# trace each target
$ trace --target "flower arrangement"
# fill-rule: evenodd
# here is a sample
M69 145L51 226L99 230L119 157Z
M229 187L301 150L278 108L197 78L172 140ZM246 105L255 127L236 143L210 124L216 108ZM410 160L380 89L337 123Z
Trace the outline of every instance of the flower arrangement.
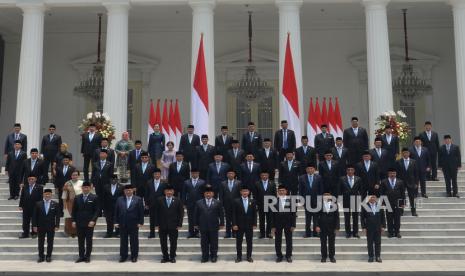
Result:
M385 127L389 125L391 126L392 132L395 136L396 134L399 138L401 143L406 142L409 138L411 131L408 124L405 120L407 117L405 113L400 110L396 112L392 111L387 111L380 115L376 120L376 126L379 128L375 130L375 135L378 136L385 134Z
M79 126L79 131L83 134L87 132L90 124L95 124L97 130L103 137L108 139L110 144L115 138L115 128L112 124L109 116L105 113L96 112L92 112L87 114L85 120L84 118Z

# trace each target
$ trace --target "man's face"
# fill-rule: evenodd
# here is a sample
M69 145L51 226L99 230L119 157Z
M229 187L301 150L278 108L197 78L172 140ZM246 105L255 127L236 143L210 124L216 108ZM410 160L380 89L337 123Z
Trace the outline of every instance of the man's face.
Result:
M106 140L102 140L101 143L101 147L103 148L107 148L108 146L108 141Z
M287 190L285 189L278 189L277 194L278 192L278 196L286 196L287 192Z
M289 161L293 160L294 156L294 154L292 153L287 153L286 155L286 159Z
M306 170L307 174L314 174L315 172L315 167L309 166L311 167L307 167Z
M265 148L270 148L271 146L271 141L267 141L263 143Z
M234 143L233 142L232 147L236 149L239 148L239 143Z
M422 144L421 140L418 139L414 141L414 145L417 147L420 147Z
M396 172L395 171L392 171L388 172L388 177L391 178L395 178L396 176Z
M31 152L30 155L32 159L37 159L39 154L37 153L39 152Z
M44 199L47 201L51 200L52 196L52 193L48 192L47 192L43 194Z
M90 132L95 132L96 131L96 127L94 126L90 126L89 129Z
M248 128L249 133L250 132L254 132L255 130L255 125L249 125Z
M385 128L385 133L390 135L391 133L392 135L392 129L391 128L387 128L386 130Z
M208 192L204 192L204 197L208 199L211 199L213 196L214 192L212 191L206 191Z
M82 190L84 194L86 194L90 193L91 189L91 186L82 186Z
M262 181L267 181L269 177L269 174L267 173L262 173L261 172L260 177Z
M118 183L118 179L116 178L112 178L111 182L113 183L111 184L117 184Z
M191 177L195 179L199 178L199 172L191 172Z
M136 145L135 143L135 148L138 150L140 150L142 146L142 144L138 143Z
M303 146L307 146L308 144L308 139L302 139L301 141Z
M124 192L125 196L128 197L134 196L133 195L134 191L132 190L134 189L125 189Z
M282 129L287 129L288 127L288 123L282 123L281 125Z
M451 144L452 143L452 139L448 138L446 139L444 139L445 144Z
M164 192L165 196L168 197L172 197L174 194L174 189L165 189Z
M161 178L161 173L160 172L157 172L153 173L153 178L158 180L159 179Z
M341 140L336 140L336 142L335 142L337 147L342 147L343 145L343 141Z
M369 154L364 154L362 157L364 161L368 161L371 160L371 155Z
M352 119L351 124L353 128L357 128L358 126L358 120L353 120Z
M105 152L100 152L99 156L101 161L106 160L107 156L107 153Z
M325 133L327 132L327 127L322 127L321 130L324 134Z
M189 134L193 134L194 132L194 128L187 128L187 133Z
M28 178L28 183L31 184L35 184L37 179L35 176L31 176L29 177Z
M215 155L214 158L216 162L221 162L223 158L223 156L221 155Z
M381 148L382 144L382 141L375 141L374 144L376 148Z
M347 175L352 176L353 176L355 172L354 168L347 168L346 171Z
M155 124L154 127L154 131L159 132L160 130L160 126L157 124Z
M369 202L373 204L377 201L377 197L373 195L371 197L370 195Z
M206 145L208 142L208 138L203 138L201 139L202 143L202 144Z
M228 172L227 175L228 179L233 180L235 177L235 172Z
M69 165L69 161L70 162L69 158L64 158L63 161L64 166L65 165Z
M21 127L14 127L14 131L15 133L19 133L21 131Z
M425 130L427 131L431 131L432 127L432 125L428 124L425 125Z
M183 161L184 156L181 154L177 154L176 156L176 160L179 162Z
M402 154L403 158L408 159L410 155L410 152L408 151L403 151Z
M248 154L247 156L246 154L246 159L249 163L250 162L254 160L254 156L252 154Z
M329 153L327 154L325 154L324 157L326 161L328 161L332 160L333 155Z
M141 156L141 161L145 163L148 162L149 158L148 156Z
M56 129L51 127L50 129L49 127L49 132L50 134L54 134Z
M23 146L19 143L15 143L14 146L15 150L20 150L22 147Z
M248 189L241 189L241 190L240 192L242 197L245 198L249 196L250 192Z
M222 135L227 135L228 133L228 129L222 129L221 131Z

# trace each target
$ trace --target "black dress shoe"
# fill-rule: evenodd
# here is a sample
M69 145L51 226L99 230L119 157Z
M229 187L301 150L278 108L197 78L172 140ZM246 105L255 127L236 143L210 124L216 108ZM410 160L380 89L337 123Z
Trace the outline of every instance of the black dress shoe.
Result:
M84 260L85 263L90 263L90 257L86 257Z
M14 200L18 200L18 198L20 197L16 196L15 195Z
M282 262L283 257L277 257L276 259L276 263L278 263Z
M412 210L412 216L418 216L418 215L415 210Z
M368 260L369 263L372 263L374 261L373 257L370 257Z
M457 194L455 194L454 197L459 198L461 197Z
M170 261L172 263L176 263L176 259L175 258L171 258Z
M120 257L119 262L122 263L126 262L127 258L126 256L126 258L122 257Z
M440 181L438 180L440 179L437 178L433 179L433 181Z
M82 257L78 258L75 262L76 263L80 263L85 261L85 258L80 258Z
M46 260L47 263L50 263L52 260L50 256L47 256L45 260Z
M165 258L162 258L160 262L163 263L167 263L169 260Z
M292 263L292 257L286 257L286 261L289 263Z
M131 262L136 263L137 261L137 257L132 257L131 260Z
M376 257L376 262L381 263L382 263L382 259L380 257Z
M400 233L397 233L396 237L399 238L401 238L402 237Z
M242 258L238 257L235 259L235 263L238 263L242 261Z
M425 194L423 194L422 196L423 198L427 198L429 197Z
M252 257L247 257L247 261L250 263L253 263L253 261Z
M15 197L11 196L7 199L9 200L13 200L14 198Z
M336 263L336 259L334 258L330 258L330 262L332 263Z
M321 258L321 263L326 263L326 258Z
M269 239L273 239L273 236L271 235L267 235L268 240Z
M349 234L348 232L346 235L346 238L350 238L351 236L350 232Z
M205 263L209 261L208 260L207 258L202 258L201 261L201 263Z
M360 239L360 236L357 234L353 234L353 237L359 239Z
M154 238L155 238L155 234L154 233L150 233L148 236L149 239Z
M313 237L320 237L320 234L316 232L313 232Z
M105 234L104 238L110 238L113 236L109 233Z
M447 197L452 197L452 194L451 193L447 193Z
M231 234L226 234L224 237L225 239L230 238L231 238Z
M37 261L37 263L41 263L44 262L45 258L44 260L44 257L39 257Z
M212 263L216 263L217 261L217 257L211 257L211 261Z

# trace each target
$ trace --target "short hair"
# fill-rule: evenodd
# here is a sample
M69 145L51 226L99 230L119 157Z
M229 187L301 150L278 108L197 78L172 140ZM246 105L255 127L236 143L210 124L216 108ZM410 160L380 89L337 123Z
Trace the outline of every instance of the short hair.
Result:
M142 144L142 141L141 140L137 140L136 139L135 144Z
M228 126L222 126L221 129L222 130L228 129Z
M335 141L336 140L337 141L341 141L344 139L341 137L336 137Z
M354 120L358 121L358 117L355 116L351 118L351 121L355 121Z
M208 139L208 135L206 134L202 134L201 137L201 139Z
M433 124L429 121L427 121L423 124L426 125L431 125Z
M319 127L322 128L327 128L327 124L323 124Z
M301 140L305 140L304 139L308 140L308 136L305 135L301 137Z
M189 128L193 129L194 127L194 125L190 124L186 127Z
M32 148L30 151L30 153L38 153L39 152L37 148Z
M181 151L176 151L175 155L180 155L184 156L184 153Z
M281 124L288 123L287 120L283 120L282 119Z
M50 123L49 128L56 128L56 125L55 124L51 124Z
M14 127L20 127L21 129L21 124L20 123L16 123L15 122Z
M445 136L444 134L444 139L451 139L451 135L447 134Z
M250 122L249 121L248 126L255 125L254 122Z

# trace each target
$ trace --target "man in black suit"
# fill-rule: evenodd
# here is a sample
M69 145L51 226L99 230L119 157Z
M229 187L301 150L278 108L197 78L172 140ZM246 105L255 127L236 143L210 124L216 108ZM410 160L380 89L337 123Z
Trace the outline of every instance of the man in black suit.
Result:
M239 141L237 140L232 140L232 149L228 150L226 156L224 156L224 161L230 165L234 170L236 173L236 177L240 178L241 169L240 167L242 163L245 159L245 152L240 147Z
M68 181L71 180L71 176L76 169L74 166L70 165L70 157L67 153L63 156L62 163L57 165L55 169L54 185L59 201L60 208L63 209L63 201L62 196L64 184Z
M53 250L55 232L58 231L60 224L60 212L58 203L52 200L52 189L43 189L43 201L39 201L35 204L33 212L32 221L32 226L34 232L38 233L38 253L39 257L37 261L38 263L42 263L45 259L47 262L51 262L51 258ZM47 253L45 257L44 253L44 249L45 237L47 237Z
M235 179L235 172L230 168L227 173L227 180L223 181L221 184L219 199L220 199L223 205L225 213L225 219L226 225L225 238L235 237L235 232L232 232L232 220L233 206L234 200L240 197L240 193L241 185L246 185L241 183L241 181Z
M279 177L280 183L284 185L289 193L293 195L297 195L298 191L298 183L299 185L298 177L302 174L300 162L294 159L294 152L290 150L286 151L286 160L281 162L279 172Z
M368 262L373 262L375 256L377 262L381 264L382 260L380 256L381 252L381 236L383 232L386 227L386 222L384 214L384 211L381 206L377 203L377 199L376 195L370 195L369 197L368 208L362 208L361 213L361 225L364 232L366 233L367 239L368 256L369 256Z
M4 152L5 158L11 151L15 150L15 145L18 140L21 145L22 145L22 148L26 153L27 149L27 137L25 134L21 133L21 124L17 123L14 124L13 132L7 135L5 142L4 148Z
M418 216L416 212L415 200L417 196L418 192L418 186L419 180L417 166L416 161L410 158L410 153L408 148L402 148L402 158L397 161L397 170L399 178L402 180L408 193L410 207L411 207L412 216Z
M109 162L112 162L110 163L115 164L116 159L115 156L115 151L109 147L109 142L107 138L102 138L101 141L100 147L96 149L94 153L93 162L96 162L100 160L100 153L102 150L106 150L107 154L106 160Z
M198 229L194 229L194 220L195 206L198 200L201 200L203 197L203 189L205 184L205 180L199 178L199 170L194 167L191 170L191 178L185 181L182 196L183 201L186 207L188 219L188 234L187 238L199 238Z
M256 192L255 187L255 183L260 179L260 175L261 169L260 164L256 162L254 162L255 158L253 154L254 153L248 152L246 155L245 161L241 165L241 170L240 179L242 183L242 185L246 185L249 189L250 192L255 196Z
M315 168L317 164L317 154L315 148L312 147L308 145L308 137L306 136L302 136L301 139L302 146L298 147L295 152L295 159L300 162L301 168L301 172L304 172L308 166L309 165L313 165Z
M335 142L335 147L331 150L332 154L332 159L336 161L339 165L341 172L345 172L346 167L349 163L348 156L348 149L344 147L342 138L340 137L336 137Z
M282 262L283 256L281 249L282 245L282 237L283 231L285 235L286 247L286 254L285 256L288 263L292 263L292 252L293 248L292 241L292 234L295 229L296 225L296 206L291 206L290 198L287 196L288 192L285 185L280 184L277 190L278 198L277 202L269 212L271 212L271 223L272 227L271 231L275 236L275 249L277 257L276 260L277 263Z
M129 152L128 159L127 168L130 172L130 174L131 182L134 186L136 182L135 178L136 174L136 170L135 169L137 164L141 163L141 153L143 152L142 147L142 143L140 140L136 140L135 143L135 149L134 149Z
M323 205L321 211L316 213L316 225L315 230L319 233L320 237L321 249L321 262L325 263L328 256L328 250L329 252L329 258L332 263L336 263L335 254L335 237L338 230L339 232L340 224L339 211L338 204L332 201L333 196L329 193L323 193Z
M92 187L91 183L85 181L82 185L82 194L78 195L75 199L72 211L72 226L77 229L77 233L79 250L79 257L76 261L76 263L84 262L89 263L92 250L92 244L94 229L98 218L101 212L101 208L98 196L92 193L91 194Z
M314 139L314 145L318 155L319 159L319 161L324 161L324 158L325 152L330 151L335 146L335 142L334 137L333 135L327 132L327 125L323 123L320 127L322 132L316 135Z
M49 134L43 136L40 149L40 152L43 156L44 164L44 168L47 173L49 170L49 166L55 162L55 158L57 154L62 143L62 139L61 136L55 133L56 129L56 126L52 123L49 127Z
M22 211L22 228L23 232L19 238L21 239L28 238L30 233L31 227L31 222L33 215L34 208L37 202L42 200L43 194L43 186L37 183L37 176L32 174L28 175L28 185L24 185L21 190L21 194L19 202L19 210ZM33 230L31 234L33 238L38 234Z
M209 164L209 168L207 172L207 178L206 182L212 186L213 188L215 198L217 198L221 187L221 183L227 179L227 172L229 171L230 167L227 163L223 162L223 157L220 152L215 152L214 157L214 162L213 162Z
M179 151L183 153L185 162L190 163L194 162L195 160L195 156L196 148L201 145L200 144L200 137L196 134L194 134L194 126L192 125L188 125L187 128L187 133L183 134L180 139L179 146ZM177 193L176 186L175 188L175 189Z
M255 130L255 125L253 122L249 122L248 125L248 130L247 132L243 134L241 142L242 149L246 152L251 152L255 154L257 153L260 148L262 148L262 138L261 134L257 133Z
M287 150L290 150L295 151L296 147L296 139L295 134L293 130L288 129L288 124L287 120L282 120L281 123L281 129L275 132L274 139L274 147L279 153L279 162L283 161Z
M355 238L360 238L358 231L358 225L359 217L358 204L360 203L361 195L365 189L363 186L363 180L359 177L355 175L355 169L353 165L348 165L346 168L346 175L340 178L339 186L340 192L339 194L342 195L344 211L345 230L346 234L346 238L350 238L352 236ZM351 217L352 219L352 228L351 225Z
M363 152L362 161L358 162L355 167L355 171L357 176L361 178L363 184L359 191L362 198L364 198L368 195L374 194L379 195L379 183L380 179L379 174L378 164L371 160L371 153L367 150Z
M115 229L114 224L114 218L115 208L116 202L119 197L123 195L123 186L118 182L118 178L117 174L112 174L111 184L106 184L103 188L103 209L106 221L107 227L106 236L105 234L104 238L110 238L114 236L117 237L119 236L119 229Z
M279 155L277 151L275 149L271 148L271 139L267 138L266 137L263 141L263 148L260 149L257 154L257 161L260 165L261 170L265 170L268 171L270 180L274 180L275 174L276 169L278 169L278 163Z
M131 260L133 263L137 262L139 250L139 229L144 225L144 207L142 198L138 196L134 195L134 186L131 184L124 186L124 196L119 197L116 203L115 212L115 227L120 228L120 257L119 262L121 263L126 261L128 257L128 239L129 239L131 251Z
M114 166L112 162L107 161L108 152L104 149L101 149L99 155L99 161L93 162L92 177L92 183L95 189L96 194L101 198L103 198L103 187L111 183L111 179L114 173Z
M386 133L381 136L382 142L382 148L387 150L388 154L388 158L389 162L388 166L394 166L399 153L399 138L395 135L392 133L392 129L390 125L385 126L385 132Z
M151 165L149 155L147 152L143 152L140 154L141 162L137 164L136 165L134 169L134 183L130 183L136 188L136 194L141 197L144 197L145 195L146 184L152 176L155 169L155 167L152 163Z
M209 144L208 143L209 139L207 134L202 134L201 137L201 142L202 144L196 148L195 163L196 164L192 165L200 170L200 178L202 179L206 179L209 164L214 161L214 160L213 156L215 152L215 147Z
M362 156L363 151L368 150L368 136L367 131L363 128L359 127L358 122L358 117L352 117L351 122L351 127L344 130L343 135L343 139L344 145L349 151L349 163L354 164L360 161Z
M221 134L215 137L215 150L219 151L224 155L222 156L226 156L228 151L233 148L231 144L233 139L234 139L233 136L229 135L228 132L228 126L222 126L221 129Z
M257 225L257 209L255 200L249 198L250 192L248 187L242 184L240 191L241 197L234 199L232 206L232 225L234 231L236 231L236 248L237 256L235 262L238 263L242 261L242 245L244 234L246 239L247 251L246 255L247 257L247 261L251 263L253 262L252 255L252 251L253 231Z
M269 179L269 172L263 169L260 175L260 181L256 182L256 187L257 195L253 197L256 200L258 208L259 218L260 235L259 238L262 239L266 237L272 240L271 231L271 212L270 212L264 208L267 201L267 197L275 197L277 193L276 190L276 185L273 181Z
M426 130L419 134L421 140L424 147L427 148L430 155L431 169L427 176L428 180L438 181L437 174L437 170L438 154L440 147L439 142L439 138L438 133L432 130L432 124L430 121L426 121L424 126Z
M160 197L155 201L156 219L155 224L159 232L162 255L161 263L169 262L174 263L176 262L176 255L178 232L182 226L184 215L184 209L183 204L180 199L174 196L174 187L169 184L164 187L164 196ZM168 249L167 240L168 236L170 243L170 250L168 255Z
M458 193L457 178L457 173L461 166L461 156L460 149L458 145L452 144L452 140L450 135L444 135L444 143L441 147L439 151L439 168L442 169L445 178L447 197L455 196L453 197L459 197Z
M308 238L312 236L312 228L314 237L318 236L317 232L315 231L316 227L316 213L311 211L308 207L314 209L317 207L317 203L318 197L322 195L323 183L322 177L315 173L316 165L312 163L308 163L306 169L306 174L301 175L299 178L299 195L305 198L305 230L304 237ZM311 225L313 219L313 229Z
M23 180L24 162L27 158L27 154L22 149L21 141L17 140L14 144L14 149L8 153L5 168L5 172L9 179L8 178L10 196L9 196L8 200L13 200L11 199L17 200L19 196L20 190L20 185Z
M48 177L47 173L44 166L44 162L43 160L39 158L39 152L37 148L32 148L30 151L30 158L29 158L24 161L23 170L23 179L21 183L23 184L27 183L27 179L30 174L36 175L37 179L37 183L41 185L45 185Z
M334 195L339 194L339 179L342 173L339 166L337 161L333 160L332 152L329 150L325 152L325 161L319 162L318 169L319 175L321 175L323 179L323 192L328 192Z
M175 196L182 198L181 194L183 190L184 183L190 176L190 167L188 161L185 161L184 157L185 157L182 151L177 151L175 157L176 161L170 164L168 172L168 183L174 186L175 192Z
M88 132L83 134L82 135L81 149L81 153L84 159L83 169L84 175L84 180L89 182L89 166L92 162L93 157L96 149L100 147L101 143L102 135L96 131L96 127L93 123L89 125Z
M222 203L218 200L214 198L214 191L211 185L208 184L204 186L204 199L197 201L195 209L194 222L194 227L200 230L202 255L201 262L204 263L208 261L209 257L212 263L216 263L217 259L218 245L218 231L224 227L224 216Z
M164 188L167 183L161 179L161 170L158 168L154 168L152 174L153 178L146 183L145 187L146 191L145 190L144 196L145 210L149 210L150 225L148 238L155 238L155 232L156 210L155 206L156 200L160 197L164 195Z
M426 183L427 173L431 171L431 164L430 155L428 151L422 144L421 138L417 136L414 139L414 145L409 148L411 158L416 161L421 192L421 197L428 198L426 191Z
M394 237L401 238L400 231L402 210L403 210L405 203L405 189L404 182L400 179L397 178L396 168L388 168L388 178L381 181L381 195L386 196L390 206L386 213L388 230L388 238L393 238Z
M389 159L389 155L387 150L383 148L382 147L382 141L381 137L376 137L374 143L375 147L373 148L369 151L371 155L371 160L377 164L379 177L380 180L387 178L387 171L390 166L391 160Z

